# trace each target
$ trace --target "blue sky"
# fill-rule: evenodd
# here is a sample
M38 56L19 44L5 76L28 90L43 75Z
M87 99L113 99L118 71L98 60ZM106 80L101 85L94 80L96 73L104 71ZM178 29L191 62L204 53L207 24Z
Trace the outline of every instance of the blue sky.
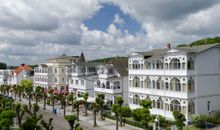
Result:
M120 18L124 20L124 23L120 25L118 24L116 24L116 27L122 30L128 30L129 33L134 34L138 32L142 32L141 27L140 23L139 23L134 19L130 17L131 16L125 14L121 11L119 7L111 3L104 3L103 5L102 3L102 8L91 18L85 21L84 22L85 26L86 26L91 30L98 30L106 32L106 30L110 24L111 24L114 19L114 17L116 14L119 15Z

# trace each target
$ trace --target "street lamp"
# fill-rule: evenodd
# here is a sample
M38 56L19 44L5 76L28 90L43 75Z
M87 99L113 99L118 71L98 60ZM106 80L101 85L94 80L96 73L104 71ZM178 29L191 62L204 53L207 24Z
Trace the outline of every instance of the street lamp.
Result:
M159 117L158 115L157 115L154 121L153 130L160 130L160 127L159 124L160 126L159 122L160 124Z

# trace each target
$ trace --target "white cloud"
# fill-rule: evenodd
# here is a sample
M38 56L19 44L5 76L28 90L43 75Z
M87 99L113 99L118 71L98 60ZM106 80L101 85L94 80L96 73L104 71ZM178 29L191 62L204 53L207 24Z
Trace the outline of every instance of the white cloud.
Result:
M185 0L187 1L181 1L169 0L165 2L164 0L147 0L149 1L141 0L137 1L131 0L108 0L108 3L112 1L117 6L126 14L139 22L143 31L135 34L131 34L126 30L117 27L122 26L127 22L116 13L112 21L109 25L105 32L98 30L89 30L82 22L92 17L103 5L101 4L102 0L79 0L81 1L65 0L61 1L57 0L48 0L43 2L36 0L0 0L0 55L1 61L11 64L30 63L39 63L50 57L57 56L63 53L71 55L79 55L81 51L84 51L87 59L91 59L119 55L126 55L131 52L136 51L145 51L153 48L165 46L168 42L173 44L180 43L186 43L207 36L220 34L220 29L218 25L220 21L220 13L219 9L220 5L216 0L210 1L205 0L197 1Z

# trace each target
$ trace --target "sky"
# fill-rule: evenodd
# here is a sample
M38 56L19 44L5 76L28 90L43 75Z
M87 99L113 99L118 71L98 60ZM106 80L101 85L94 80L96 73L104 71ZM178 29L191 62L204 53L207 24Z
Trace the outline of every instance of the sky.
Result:
M80 55L81 52L84 52L85 58L88 60L113 56L128 56L128 54L134 52L147 51L151 49L165 47L168 42L173 46L194 41L202 38L220 36L220 0L61 0L48 0L44 1L34 0L0 0L0 62L5 62L9 65L18 65L22 63L31 64L38 64L44 62L47 58L54 57L64 54L69 55Z

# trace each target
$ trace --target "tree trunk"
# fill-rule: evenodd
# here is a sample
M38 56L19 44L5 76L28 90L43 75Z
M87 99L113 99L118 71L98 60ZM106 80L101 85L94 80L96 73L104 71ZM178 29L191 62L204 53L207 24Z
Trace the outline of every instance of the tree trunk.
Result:
M29 96L29 101L28 99L29 103L29 108L31 111L31 96Z
M72 112L74 112L74 101L73 100L71 101L72 107Z
M77 120L79 121L79 108L77 108L77 117L78 119Z
M55 105L54 101L52 101L52 105L54 107L52 107L54 111Z
M121 104L120 106L120 125L122 128L122 117L121 108Z
M19 101L21 101L21 95L19 95Z
M103 118L103 108L101 108L100 113L101 120L105 120Z
M87 110L87 102L85 102L85 115L87 116L88 115Z
M118 130L118 117L116 117L116 130Z
M21 122L21 118L18 118L18 124L20 128L22 124Z
M92 126L96 127L97 126L96 117L96 112L94 110L94 125Z
M43 109L46 110L46 99L44 97L44 105Z
M64 104L64 117L66 114L66 104Z

